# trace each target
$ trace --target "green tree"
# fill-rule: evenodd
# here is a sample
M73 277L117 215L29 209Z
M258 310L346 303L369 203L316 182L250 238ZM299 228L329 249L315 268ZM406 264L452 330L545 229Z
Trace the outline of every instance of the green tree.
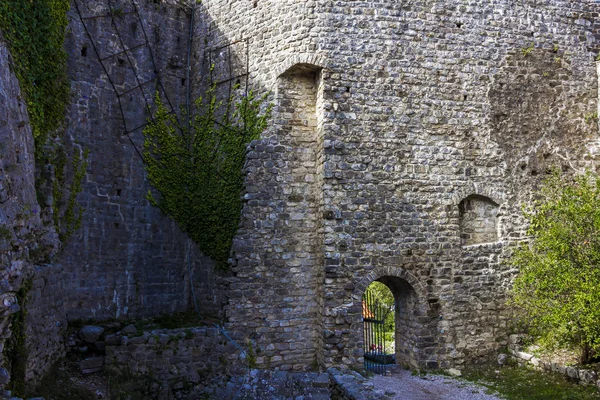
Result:
M525 214L531 224L528 232L532 241L521 246L511 257L511 263L520 270L512 290L511 302L528 322L533 334L538 336L542 344L548 347L569 346L580 349L580 362L589 362L591 357L600 350L600 178L588 174L569 180L555 173L543 183L540 201L535 202Z
M272 106L264 106L266 96L256 98L251 92L235 102L233 98L218 102L214 85L204 96L196 101L197 113L192 117L185 109L182 117L186 119L184 126L180 125L175 115L169 112L157 95L157 110L152 121L144 130L144 158L149 180L155 191L147 193L150 202L176 221L181 228L197 243L204 254L216 260L218 267L226 268L232 241L238 229L242 204L242 194L244 179L243 169L247 146L250 141L258 138L266 128Z
M394 315L395 305L394 297L390 289L384 284L380 282L374 281L367 288L364 295L370 297L374 303L380 306L383 312L385 336L385 341L392 341L394 337L395 333Z

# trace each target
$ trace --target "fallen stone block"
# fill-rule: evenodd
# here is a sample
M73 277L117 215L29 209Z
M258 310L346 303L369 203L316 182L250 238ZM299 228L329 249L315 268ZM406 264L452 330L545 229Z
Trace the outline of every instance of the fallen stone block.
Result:
M82 328L79 333L80 338L84 341L88 343L94 343L99 340L104 331L104 328L97 326L93 326L89 325Z

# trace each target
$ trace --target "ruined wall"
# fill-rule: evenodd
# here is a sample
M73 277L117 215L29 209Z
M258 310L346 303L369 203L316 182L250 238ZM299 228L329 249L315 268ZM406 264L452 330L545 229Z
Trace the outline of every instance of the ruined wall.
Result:
M89 150L89 164L82 191L78 199L84 209L82 227L67 245L59 260L64 267L65 295L65 310L69 320L138 317L185 310L191 305L188 268L188 251L201 309L207 314L217 315L221 307L211 260L205 258L172 221L145 199L149 187L140 154L143 150L142 126L150 116L146 109L153 105L156 92L176 110L185 100L189 12L175 1L161 2L136 2L137 8L128 0L112 2L98 0L73 3L69 14L70 24L66 47L69 55L68 68L72 82L73 102L67 117L69 146ZM126 117L123 121L115 89L118 93ZM79 6L81 20L75 4Z
M593 116L597 103L595 8L594 2L501 0L491 3L429 1L419 2L348 2L310 1L299 4L277 1L204 1L201 10L210 20L210 39L204 51L231 43L247 43L250 84L273 92L276 109L274 128L252 145L247 166L247 201L235 247L237 263L227 313L232 326L258 338L260 366L306 369L311 356L327 365L362 366L361 295L370 281L388 276L404 280L418 295L411 302L418 315L412 334L416 343L411 356L418 365L446 366L484 357L504 343L508 316L503 309L506 288L513 273L502 261L511 243L523 237L525 227L520 212L521 203L529 201L544 174L553 164L571 173L585 165L594 167L597 127ZM285 162L302 146L285 143L289 134L277 118L294 120L285 91L293 98L298 91L278 83L295 64L324 68L320 75L323 89L316 112L321 114L324 153L320 172L322 200L315 196L308 208L322 204L322 228L313 230L316 238L322 234L323 265L314 264L310 274L324 274L323 308L314 307L308 320L324 320L324 345L314 356L309 349L284 359L290 348L312 336L283 329L297 315L286 301L288 290L314 290L311 283L301 286L295 280L297 251L287 246L302 232L289 228L286 189L293 174L280 173L291 165ZM461 201L474 195L497 206L495 239L488 232L474 242L461 243ZM466 216L479 224L489 217ZM232 52L244 60L244 47Z
M148 188L140 156L143 138L137 127L147 119L145 107L157 90L174 104L185 103L189 83L195 99L203 90L212 63L220 93L228 93L236 82L260 92L270 91L275 105L272 128L249 146L244 210L233 250L233 276L223 280L213 274L211 262L191 246L190 258L203 311L218 313L223 300L219 284L229 284L226 328L257 343L257 366L305 371L318 365L362 366L361 295L372 280L394 281L396 298L407 308L400 308L405 336L398 351L410 365L437 367L480 359L502 345L508 327L503 294L514 272L502 263L510 244L524 236L520 205L530 200L541 178L553 164L570 173L585 166L595 167L597 82L594 61L597 46L594 2L506 0L474 5L466 1L374 2L207 0L195 7L192 83L188 79L186 68L189 11L174 2L138 2L140 17L130 2L78 2L82 17L72 8L68 49L74 102L68 114L68 149L89 149L90 160L80 200L85 209L82 226L62 252L56 274L64 286L63 312L68 320L136 317L187 309L190 303L187 241L176 225L145 201ZM497 238L462 243L461 236L471 221L488 225L493 212L465 213L463 200L474 197L498 205L495 219ZM22 244L0 253L15 272L6 281L17 280L26 258ZM24 226L23 235L40 224L35 215L17 216L19 198L13 197L9 224ZM48 298L44 280L30 305L39 314ZM7 135L25 128L16 102L14 111ZM32 182L26 181L23 197L35 199ZM39 325L55 334L50 316ZM9 142L22 147L30 145L11 136ZM157 85L154 74L161 76L166 92ZM123 122L115 89L126 117Z
M248 78L249 88L260 93L271 90L274 105L272 125L262 139L251 143L247 159L247 173L243 218L239 233L234 243L234 272L228 293L229 327L256 341L259 351L256 360L259 367L270 367L285 370L305 370L321 363L320 350L323 341L321 312L322 306L323 259L322 208L323 131L321 106L324 88L318 59L307 55L315 47L309 36L315 25L314 2L285 1L272 2L230 1L206 1L197 9L198 20L205 23L195 28L206 33L207 42L199 45L197 55L196 80L207 79L207 65L215 64L214 79L222 92L238 80L243 86ZM299 59L303 65L292 69Z
M27 352L25 375L25 381L31 387L37 384L50 369L56 361L66 355L65 340L67 325L64 303L65 293L68 283L62 280L63 274L63 266L59 264L46 264L34 266L31 287L28 294L26 307L27 311L25 323L25 344Z
M17 292L23 287L28 286L26 282L31 279L34 263L45 256L55 254L58 244L58 239L53 229L49 229L40 218L40 208L36 196L35 185L34 140L26 108L14 70L11 58L0 31L0 109L0 292L0 352L4 352L5 341L11 335L10 316L18 311L24 304L17 302ZM8 374L4 368L0 368L0 391L7 382ZM2 358L0 367L5 364Z
M148 331L139 336L112 335L106 348L105 363L110 373L123 374L144 374L148 380L144 388L149 391L143 394L149 398L160 399L183 398L187 399L202 398L205 393L221 398L233 398L243 382L230 383L227 379L233 376L243 376L247 371L246 361L241 360L237 347L226 339L215 327L199 327L186 329Z
M184 102L189 19L189 11L178 2L100 1L72 1L66 47L72 96L66 119L66 153L89 151L87 171L78 201L84 209L82 225L57 253L59 245L50 214L44 222L40 220L34 182L33 139L16 79L12 74L7 49L1 44L0 92L5 105L0 123L0 254L5 274L2 287L6 308L1 321L2 339L9 335L8 315L17 311L13 294L28 280L32 282L27 298L27 312L24 327L26 356L22 356L27 385L33 387L54 362L65 353L64 336L67 321L118 318L134 318L187 310L191 308L190 269L203 315L219 315L223 307L222 277L215 274L213 261L204 257L171 220L149 204L145 197L149 188L140 154L143 148L142 126L150 115L146 110L153 107L155 95L158 91L164 100L169 99L174 109ZM48 210L52 200L43 189L38 195ZM38 166L38 175L51 175L51 166ZM34 266L38 261L52 259L52 264Z
M349 95L335 100L339 109L348 109L330 116L337 131L326 132L326 137L344 142L346 148L326 154L326 204L341 212L342 218L325 222L334 232L326 235L327 260L337 268L327 271L326 292L335 294L325 304L326 326L348 331L325 355L331 363L361 364L349 346L360 340L360 315L344 304L360 300L353 284L367 273L399 274L384 268L403 270L410 285L424 285L421 302L428 304L428 316L437 326L419 333L421 343L415 356L419 364L433 366L454 364L483 357L502 344L507 318L502 312L505 288L511 274L502 262L505 246L521 234L520 203L529 199L545 169L533 160L544 159L544 166L562 162L561 156L583 159L587 153L586 142L597 135L597 124L584 121L584 116L596 110L595 42L590 30L593 14L586 14L586 3L561 1L480 3L429 1L418 3L385 2L350 5L327 4L320 13L332 28L322 35L336 45L328 59L332 75L339 71L333 90L343 93L350 87ZM460 201L472 195L481 195L500 205L498 243L462 247L460 239ZM496 120L500 108L505 112L501 129ZM340 323L339 313L348 308L346 320ZM338 317L326 316L337 308Z

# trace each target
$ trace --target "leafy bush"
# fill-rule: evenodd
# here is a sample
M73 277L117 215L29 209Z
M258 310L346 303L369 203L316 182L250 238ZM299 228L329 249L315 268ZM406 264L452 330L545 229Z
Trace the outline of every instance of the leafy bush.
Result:
M588 174L569 181L555 173L543 183L541 198L526 213L530 226L531 241L521 246L512 256L511 263L520 270L513 287L511 301L529 322L533 333L539 336L543 345L550 346L575 346L581 350L581 363L589 362L593 353L600 351L600 273L600 179Z

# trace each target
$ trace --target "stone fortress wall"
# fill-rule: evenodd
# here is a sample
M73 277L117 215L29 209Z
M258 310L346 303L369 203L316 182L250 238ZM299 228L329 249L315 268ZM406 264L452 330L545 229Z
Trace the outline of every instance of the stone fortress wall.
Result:
M506 288L515 272L502 263L512 244L525 237L520 205L530 201L542 177L554 165L568 172L594 167L598 146L596 66L598 6L594 1L538 0L450 1L206 0L196 5L190 82L186 71L190 22L189 6L176 1L137 1L145 32L129 0L112 1L124 14L114 23L107 17L107 1L78 1L91 41L75 8L71 9L67 45L74 100L67 116L70 148L90 150L90 162L80 199L85 210L82 230L76 233L54 266L39 266L29 304L29 325L30 343L36 358L30 369L43 371L61 352L60 333L69 319L135 318L190 308L188 261L202 309L207 314L225 313L228 330L254 343L258 367L299 371L321 366L362 367L362 293L373 280L383 281L394 291L397 301L397 359L412 367L445 367L483 358L505 343L509 316L503 307ZM201 255L171 221L147 203L145 172L134 147L143 148L141 130L126 136L114 88L120 92L128 129L145 122L144 106L160 88L150 81L141 92L135 83L159 76L173 105L185 103L188 84L195 99L202 91L211 63L220 90L228 91L231 83L269 93L275 108L270 130L249 146L245 201L240 229L234 243L232 276L214 274L212 262ZM9 216L16 227L31 224ZM20 258L17 248L6 257ZM124 45L135 50L119 54Z
M145 199L149 186L139 152L143 150L142 126L148 117L145 98L151 106L156 92L168 97L175 109L185 101L185 88L189 7L176 1L137 1L137 14L131 0L115 1L78 1L71 3L68 32L65 47L68 54L68 73L71 80L71 104L67 112L66 153L89 151L87 171L78 200L84 210L82 226L64 246L60 245L52 227L52 218L40 219L33 166L33 138L8 51L0 39L0 90L6 105L0 117L0 226L10 227L10 238L0 240L0 259L4 269L2 291L6 307L1 316L1 346L11 333L9 318L17 309L15 293L31 278L31 285L26 306L27 381L36 382L65 351L64 339L67 323L75 321L139 318L189 310L191 306L190 269L199 304L207 315L220 316L224 300L222 274L215 273L213 261L205 257L177 226ZM32 265L32 252L54 254L53 265ZM121 113L115 91L119 92L125 118ZM1 373L0 388L6 383ZM158 74L162 87L154 79Z
M70 281L66 311L70 320L80 319L133 318L185 310L190 304L188 261L188 241L177 225L146 200L146 193L150 188L139 152L143 152L143 136L141 128L149 117L146 105L152 106L157 92L168 99L175 109L184 102L186 73L188 10L176 2L137 2L138 14L130 1L112 2L112 8L120 10L119 17L111 19L109 1L77 1L82 19L73 4L69 13L71 34L67 38L66 48L69 54L69 72L72 80L73 104L68 115L68 136L73 145L88 149L90 156L87 178L79 199L85 210L82 228L70 242L59 261L65 267L65 280ZM207 272L213 269L212 263L201 255L192 243L190 258L199 282L205 282L203 303L216 304L210 288L215 286L213 277L203 274L202 265ZM119 92L125 118L123 122L115 89ZM212 307L211 313L218 312L219 305ZM159 75L162 87L154 78ZM133 49L123 53L123 48Z
M507 286L515 272L503 263L511 244L525 237L520 205L530 201L542 177L554 166L569 172L595 167L598 127L593 114L597 111L597 6L594 2L568 1L349 1L243 1L209 0L202 3L200 19L211 23L209 48L242 41L248 44L250 85L258 90L270 90L276 107L273 127L262 140L252 143L247 161L247 192L242 225L234 246L237 262L226 311L231 328L242 330L258 344L260 366L302 370L316 364L362 367L361 294L373 280L381 280L394 290L398 303L398 360L410 366L443 367L481 359L505 343L509 316L503 306ZM244 59L243 48L237 58Z

